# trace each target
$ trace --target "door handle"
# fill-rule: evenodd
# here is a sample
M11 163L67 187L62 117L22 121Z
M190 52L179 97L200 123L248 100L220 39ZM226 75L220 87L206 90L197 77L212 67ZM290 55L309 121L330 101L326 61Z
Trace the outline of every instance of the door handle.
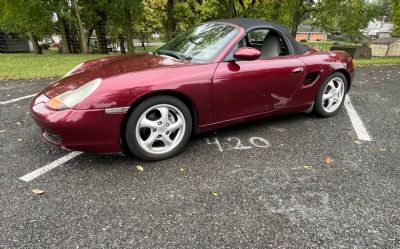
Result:
M299 67L292 70L293 75L294 74L304 73L302 72L304 72L304 68L303 67Z

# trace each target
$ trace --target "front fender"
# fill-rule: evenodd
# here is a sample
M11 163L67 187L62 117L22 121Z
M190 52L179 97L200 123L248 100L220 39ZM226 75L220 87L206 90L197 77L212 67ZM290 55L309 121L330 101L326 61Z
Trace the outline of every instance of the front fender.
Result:
M212 121L212 79L217 63L205 64L189 65L173 68L166 68L151 70L119 75L104 79L101 85L93 94L77 105L74 109L104 109L111 108L128 107L135 104L146 96L154 95L158 92L174 92L186 96L192 103L199 114L198 119L199 125L203 125Z

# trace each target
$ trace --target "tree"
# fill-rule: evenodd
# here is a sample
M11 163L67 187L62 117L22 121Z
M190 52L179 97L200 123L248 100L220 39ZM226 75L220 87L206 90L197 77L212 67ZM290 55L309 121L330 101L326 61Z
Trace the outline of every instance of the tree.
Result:
M361 29L362 29L368 26L369 21L376 17L377 13L376 9L373 8L373 5L369 4L367 0L354 0L349 2L345 2L345 4L341 5L341 10L338 20L338 27L340 27L340 31L345 34L349 37L354 41L360 40L362 37Z
M339 31L351 38L353 40L358 40L361 36L361 29L367 27L369 21L378 15L374 5L365 0L338 1L334 0L325 0L323 1L319 1L316 6L316 11L312 17L315 25L329 31Z
M394 25L393 35L398 36L400 36L400 0L393 0L391 1L392 5L392 20L395 26Z
M49 2L51 5L51 10L54 12L56 20L55 30L59 32L61 37L61 42L59 51L61 52L59 53L67 53L65 54L71 53L72 49L70 49L70 44L68 40L68 36L69 36L68 32L69 28L68 22L66 21L71 19L71 16L69 12L70 10L68 2L65 0L50 0Z
M109 33L117 33L116 35L120 43L121 49L123 53L135 54L134 37L134 29L137 24L139 20L145 18L145 11L143 5L146 2L139 0L110 0L110 9L112 9L108 15L108 25L110 26ZM127 50L125 47L125 41L127 45Z
M34 52L37 54L41 54L42 50L38 43L39 39L51 32L53 25L52 18L53 14L48 2L39 0L0 0L0 28L8 32L17 33L24 36L28 36L32 44Z
M79 32L79 37L81 53L83 53L85 54L89 53L89 48L87 42L87 38L86 33L83 22L81 16L79 6L78 4L78 0L71 0L71 6L73 10L75 16L78 22Z
M158 4L153 1L143 1L141 6L140 11L136 17L134 23L134 29L137 35L137 37L141 42L143 47L145 47L145 43L149 40L151 35L163 29L163 21L165 17L165 12L159 11L163 8L153 4Z
M176 30L176 24L177 20L176 20L174 15L175 1L177 0L167 0L167 5L166 9L167 13L166 27L167 35L167 39L169 40L173 37Z
M61 45L60 52L66 54L70 53L69 44L67 36L66 22L65 19L61 13L56 13L57 20L58 26L58 30L61 36L61 41L62 41L60 45Z
M391 14L391 0L375 0L375 2L372 2L372 4L376 10L377 17L381 17L385 16L390 18Z

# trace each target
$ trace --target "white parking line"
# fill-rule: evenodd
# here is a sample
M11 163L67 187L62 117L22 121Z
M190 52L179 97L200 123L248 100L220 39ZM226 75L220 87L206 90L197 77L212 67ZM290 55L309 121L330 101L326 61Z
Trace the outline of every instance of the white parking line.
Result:
M361 120L359 116L352 105L350 97L347 94L344 104L349 116L353 126L359 139L359 140L370 141L372 140L366 129Z
M53 169L63 164L79 155L83 153L81 152L75 151L77 152L72 152L63 157L62 157L51 163L43 167L38 169L19 178L19 179L23 181L28 182L38 177L43 174L44 174Z
M33 97L37 95L37 93L30 95L17 98L3 102L0 102L0 104L4 105L7 104L19 101L25 99Z

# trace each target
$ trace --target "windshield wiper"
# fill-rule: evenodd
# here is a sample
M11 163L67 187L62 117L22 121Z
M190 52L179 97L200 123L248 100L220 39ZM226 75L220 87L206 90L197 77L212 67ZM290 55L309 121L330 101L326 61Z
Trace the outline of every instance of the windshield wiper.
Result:
M176 58L180 60L186 60L183 56L177 53L172 51L163 50L160 50L156 51L156 54L159 55L164 55Z

